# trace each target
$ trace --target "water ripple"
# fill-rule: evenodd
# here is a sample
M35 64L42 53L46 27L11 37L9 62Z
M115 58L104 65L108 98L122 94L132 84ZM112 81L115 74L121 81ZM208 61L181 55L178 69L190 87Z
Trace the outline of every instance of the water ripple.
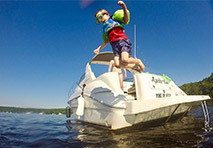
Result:
M99 126L89 124L85 124L81 122L76 122L71 120L67 120L65 116L53 115L25 114L16 114L0 113L0 147L3 148L26 148L30 147L35 148L49 148L47 147L55 148L61 147L65 148L68 147L81 148L85 147L90 148L102 147L123 148L156 147L213 147L213 134L212 130L208 131L205 130L203 120L201 107L193 110L185 117L181 120L173 123L169 123L164 126L153 127L149 128L142 129L138 128L129 128L121 130L113 131L107 129ZM213 111L213 107L209 108L210 114L210 118L213 119L212 115ZM211 125L212 128L212 122Z

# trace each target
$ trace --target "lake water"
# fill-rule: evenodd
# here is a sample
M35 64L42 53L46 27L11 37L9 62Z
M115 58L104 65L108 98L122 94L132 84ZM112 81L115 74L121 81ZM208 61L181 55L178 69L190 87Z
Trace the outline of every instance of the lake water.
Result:
M176 122L167 124L164 126L142 129L128 129L116 131L112 131L98 126L76 122L66 118L65 115L48 115L32 114L0 113L0 148L20 147L21 148L29 147L42 148L55 147L57 148L62 147L81 148L85 147L90 148L108 147L117 148L135 148L148 147L152 148L161 147L167 148L176 147L213 147L213 131L208 131L204 128L202 108L200 107L189 112L188 115L181 120ZM210 124L211 128L213 124L213 107L209 107L210 117L212 121Z

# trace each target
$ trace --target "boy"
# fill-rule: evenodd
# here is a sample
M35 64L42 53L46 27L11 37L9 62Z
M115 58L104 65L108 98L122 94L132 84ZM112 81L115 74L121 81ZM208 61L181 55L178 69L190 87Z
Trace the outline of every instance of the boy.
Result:
M141 60L139 59L134 58L130 57L131 53L132 44L130 42L128 38L124 32L124 28L121 24L121 23L112 19L107 11L103 9L101 9L95 14L95 18L96 18L98 23L102 23L103 25L103 38L104 42L96 49L93 52L97 55L100 51L102 49L110 42L111 45L113 50L114 58L114 63L117 68L131 68L143 71L145 70L145 67ZM122 7L124 15L122 19L122 23L127 24L128 24L129 20L129 14L126 6L124 2L122 1L118 1L118 5Z
M122 69L119 68L116 68L114 64L114 60L111 60L109 65L108 72L111 72L111 68L112 70L112 72L119 72L118 73L119 78L120 86L124 93L123 80L123 74ZM123 69L124 71L124 75L126 79L127 77L126 69Z

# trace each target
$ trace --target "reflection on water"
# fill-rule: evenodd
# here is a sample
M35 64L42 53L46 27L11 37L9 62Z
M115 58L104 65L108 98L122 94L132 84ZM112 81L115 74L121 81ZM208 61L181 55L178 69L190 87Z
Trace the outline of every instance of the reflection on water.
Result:
M66 116L52 115L26 114L14 114L0 113L0 148L37 148L57 148L61 147L66 148L97 148L101 147L112 148L135 148L148 147L152 148L159 147L164 147L168 148L175 147L213 147L213 133L211 130L206 132L204 126L202 108L197 108L193 110L185 117L181 120L173 123L168 123L163 126L152 127L148 128L134 127L113 131L103 127L91 124L87 124L80 122L76 122L72 120L67 120ZM211 116L210 117L213 121L213 106L209 110ZM212 121L210 125L212 128Z
M211 130L207 132L204 128L204 123L202 120L198 120L191 116L186 116L178 121L172 123L168 123L163 126L154 127L146 128L140 129L142 128L128 128L120 130L113 131L100 126L90 124L86 124L78 121L76 122L67 119L67 128L72 132L79 132L74 138L88 144L87 148L100 147L120 147L125 148L148 147L205 147L209 147L213 146L213 133ZM199 114L201 114L199 110ZM201 118L200 116L197 118Z

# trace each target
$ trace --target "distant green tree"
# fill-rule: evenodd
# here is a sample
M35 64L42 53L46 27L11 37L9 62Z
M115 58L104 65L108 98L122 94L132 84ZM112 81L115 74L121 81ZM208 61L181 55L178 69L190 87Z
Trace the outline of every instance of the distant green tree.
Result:
M37 113L52 114L57 114L61 113L62 114L66 114L66 112L65 108L61 109L63 108L55 109L41 109L31 108L27 108L11 107L6 107L0 106L0 112L5 112L20 113L28 113L26 112Z
M211 75L207 78L206 78L199 82L185 84L179 87L187 94L190 95L209 95L212 99L213 97L213 73L211 73Z

